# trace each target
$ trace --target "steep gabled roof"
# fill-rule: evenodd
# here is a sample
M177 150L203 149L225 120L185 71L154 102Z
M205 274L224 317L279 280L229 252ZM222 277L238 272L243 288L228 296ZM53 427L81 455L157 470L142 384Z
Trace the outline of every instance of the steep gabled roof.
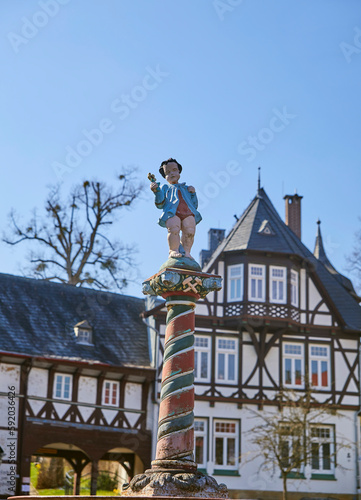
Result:
M348 290L356 298L358 298L351 281L346 277L338 272L331 263L328 258L324 249L323 243L320 226L321 222L319 219L316 224L318 224L316 240L315 244L314 255L326 268L339 282L342 286Z
M204 268L206 272L210 270L214 262L224 253L248 250L260 251L272 253L280 253L296 255L312 264L315 273L338 312L346 329L361 330L361 309L347 282L351 283L336 271L332 273L333 266L323 258L319 259L315 257L280 217L263 188L259 188L256 195L228 235L217 248ZM269 231L264 230L268 227Z
M144 300L119 294L102 292L88 289L3 274L0 274L0 351L75 361L84 361L92 363L103 363L118 366L150 367L148 349L147 328L139 316L144 309ZM86 320L92 329L92 341L94 346L83 345L77 341L73 327Z

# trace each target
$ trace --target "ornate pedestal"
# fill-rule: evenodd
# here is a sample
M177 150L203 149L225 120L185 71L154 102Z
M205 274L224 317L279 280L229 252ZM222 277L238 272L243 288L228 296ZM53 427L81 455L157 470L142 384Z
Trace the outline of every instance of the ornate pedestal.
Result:
M199 266L193 261L181 259L170 259L158 273L143 283L143 294L160 295L166 299L167 313L165 341L158 427L156 456L151 469L133 478L129 484L123 486L123 496L161 496L221 498L228 498L226 485L218 485L213 478L198 471L193 457L194 439L194 332L196 300L203 298L210 292L221 289L221 277L201 272Z

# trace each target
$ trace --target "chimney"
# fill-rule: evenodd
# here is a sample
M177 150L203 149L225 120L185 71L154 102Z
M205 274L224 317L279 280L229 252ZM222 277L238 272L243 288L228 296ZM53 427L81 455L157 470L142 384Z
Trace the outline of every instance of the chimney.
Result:
M202 268L210 259L213 253L224 238L225 236L225 229L217 229L211 228L208 233L208 250L201 250L200 255L200 264Z
M301 199L304 198L296 193L293 195L288 195L284 196L285 202L285 222L288 227L297 235L300 240L301 238Z

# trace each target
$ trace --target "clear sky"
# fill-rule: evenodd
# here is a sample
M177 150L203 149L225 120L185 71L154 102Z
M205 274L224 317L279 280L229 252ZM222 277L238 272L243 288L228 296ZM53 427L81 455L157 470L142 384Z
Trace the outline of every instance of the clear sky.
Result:
M229 229L257 192L257 166L262 167L262 184L280 214L284 218L284 194L302 194L302 240L312 251L319 217L327 254L338 271L345 272L345 255L351 251L355 231L360 227L361 149L361 3L357 0L155 0L0 0L0 56L1 60L0 97L1 123L0 145L2 180L0 186L0 224L5 230L9 211L12 207L26 219L34 207L42 207L50 184L62 180L65 190L86 178L96 178L110 182L121 168L135 166L147 186L147 172L157 173L161 161L173 156L183 165L182 181L195 186L199 196L203 220L197 228L194 256L207 246L207 232L210 227ZM147 188L133 211L125 212L111 230L116 237L138 247L139 280L128 288L126 293L141 296L141 281L155 273L167 258L166 231L156 224L159 214L153 203L153 193ZM9 247L0 243L0 272L19 274L26 249ZM84 141L93 129L102 129L93 146ZM81 151L75 158L68 152Z

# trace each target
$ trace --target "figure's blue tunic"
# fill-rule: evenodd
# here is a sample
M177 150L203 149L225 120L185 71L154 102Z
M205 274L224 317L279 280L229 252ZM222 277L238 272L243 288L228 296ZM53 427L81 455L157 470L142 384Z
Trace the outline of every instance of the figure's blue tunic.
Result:
M196 224L197 224L203 219L197 210L198 206L198 201L196 193L190 193L188 190L188 186L184 183L178 183L176 184L167 184L161 185L159 189L155 193L155 203L158 208L164 210L158 222L161 227L166 227L166 221L170 218L176 215L176 213L179 202L178 189L180 191L185 202L194 215Z

